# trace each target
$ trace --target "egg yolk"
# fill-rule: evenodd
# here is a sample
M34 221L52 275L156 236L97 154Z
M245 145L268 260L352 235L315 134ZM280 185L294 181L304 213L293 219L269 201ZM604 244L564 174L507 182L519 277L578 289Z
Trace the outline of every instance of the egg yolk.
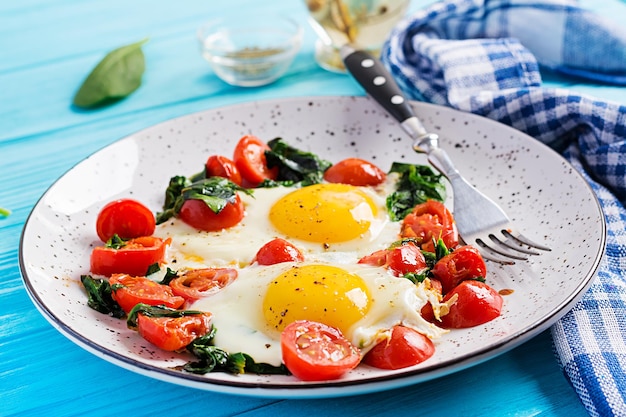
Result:
M366 193L354 186L343 184L316 184L293 191L276 202L272 207L269 214L270 221L280 231L288 236L311 242L330 243L345 242L356 238L368 231L378 212L377 207L372 200Z
M323 323L337 328L345 334L358 320L366 315L371 305L371 296L368 288L362 278L341 268L327 265L305 265L288 270L272 280L267 289L263 303L264 314L267 324L281 332L287 324L297 320L309 320Z

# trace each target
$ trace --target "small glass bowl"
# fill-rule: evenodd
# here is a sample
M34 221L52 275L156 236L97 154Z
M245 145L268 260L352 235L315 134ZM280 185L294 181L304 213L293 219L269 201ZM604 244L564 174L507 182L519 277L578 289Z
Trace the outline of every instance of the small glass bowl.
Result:
M255 16L245 17L239 16L232 19L216 19L208 22L199 28L197 34L203 56L210 64L217 76L231 85L250 87L265 85L275 81L287 71L300 47L303 33L302 27L295 21L287 17L275 16Z

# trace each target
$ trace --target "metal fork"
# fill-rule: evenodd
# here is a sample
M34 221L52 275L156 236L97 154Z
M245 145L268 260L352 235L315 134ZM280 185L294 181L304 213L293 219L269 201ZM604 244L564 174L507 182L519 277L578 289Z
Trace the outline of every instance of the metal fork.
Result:
M454 166L448 155L438 144L439 138L437 134L428 132L415 114L412 108L391 76L381 62L368 53L346 44L340 51L346 68L365 90L373 98L395 118L406 132L414 139L413 149L417 152L426 154L430 163L448 179L453 189L454 216L460 236L465 243L476 245L485 259L505 264L513 264L517 261L526 261L532 256L541 254L536 250L551 251L549 247L532 241L516 230L506 213L494 202L469 183Z

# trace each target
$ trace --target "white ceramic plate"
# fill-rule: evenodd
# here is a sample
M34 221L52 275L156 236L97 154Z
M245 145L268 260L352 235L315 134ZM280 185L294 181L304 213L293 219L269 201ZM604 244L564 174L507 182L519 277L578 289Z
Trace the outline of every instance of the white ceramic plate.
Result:
M338 382L307 383L285 376L230 375L222 373L195 375L173 369L191 359L185 355L162 352L150 346L135 332L127 329L124 321L108 317L89 308L79 275L89 272L89 251L98 241L94 227L97 214L105 203L120 197L133 197L159 212L165 188L171 175L195 173L212 153L230 155L238 138L251 132L265 140L280 136L298 148L313 151L334 162L353 155L372 160L386 171L394 160L425 164L424 156L415 154L402 129L376 103L365 97L313 97L249 103L197 113L162 123L118 141L87 158L59 179L42 197L28 218L21 241L20 266L27 290L41 313L64 335L95 355L128 369L155 378L207 390L256 396L296 398L342 396L389 389L425 381L472 366L513 348L549 327L572 307L592 281L605 248L605 224L598 202L585 181L563 158L541 143L511 128L480 117L422 103L413 103L427 128L441 135L444 147L467 179L496 201L528 236L551 247L553 251L511 267L489 263L488 281L497 289L513 289L506 298L502 316L485 325L465 330L455 330L436 341L436 355L417 367L396 371L379 371L361 366ZM588 236L581 240L580 229Z

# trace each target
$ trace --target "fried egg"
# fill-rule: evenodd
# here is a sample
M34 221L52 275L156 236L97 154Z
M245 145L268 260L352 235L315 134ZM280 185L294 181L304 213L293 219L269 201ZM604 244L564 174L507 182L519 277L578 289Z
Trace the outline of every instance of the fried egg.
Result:
M241 269L238 279L217 293L194 303L192 309L211 312L216 330L215 345L229 352L245 352L257 361L277 365L281 363L280 333L286 325L296 320L308 320L320 322L336 327L356 346L364 353L386 337L394 326L400 324L414 329L432 338L437 338L446 331L423 319L420 314L421 307L429 301L437 303L437 295L424 284L414 284L407 279L394 277L384 268L358 264L334 264L314 262L299 263L284 263L268 266L253 265Z
M178 219L172 219L158 227L155 235L164 238L173 237L170 255L180 267L220 266L242 267L250 264L258 251L264 244L277 237L287 240L296 246L308 260L345 263L355 262L361 257L388 246L399 237L400 223L390 221L385 205L386 196L394 183L391 179L378 188L325 183L299 188L278 187L254 189L253 197L240 193L245 209L244 219L236 226L216 232L199 231Z

